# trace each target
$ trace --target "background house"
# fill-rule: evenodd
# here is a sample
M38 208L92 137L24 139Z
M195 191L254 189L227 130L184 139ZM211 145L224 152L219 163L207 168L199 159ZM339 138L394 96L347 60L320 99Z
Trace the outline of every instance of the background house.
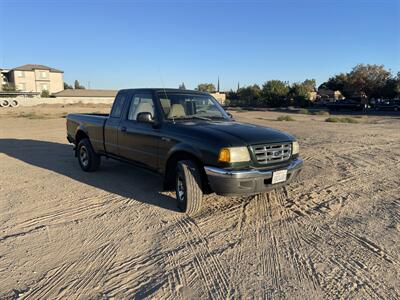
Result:
M4 90L3 89L3 86L7 84L8 82L7 73L8 75L9 69L4 69L0 68L0 91Z
M319 88L318 91L318 95L319 99L327 101L333 101L340 100L345 98L339 90L335 90L337 91L321 88Z
M225 105L226 99L226 94L224 93L216 92L214 93L210 93L221 105Z
M46 66L43 65L27 64L12 69L7 72L2 72L2 77L3 75L2 82L6 77L7 82L15 87L18 91L27 92L41 92L45 90L49 91L51 93L61 92L64 88L63 71Z

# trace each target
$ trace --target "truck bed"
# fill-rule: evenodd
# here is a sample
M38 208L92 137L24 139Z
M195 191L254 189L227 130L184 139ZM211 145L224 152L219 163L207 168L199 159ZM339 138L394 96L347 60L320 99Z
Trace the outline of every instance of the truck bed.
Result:
M87 134L90 138L93 147L96 152L104 152L104 127L105 123L109 116L109 114L67 114L67 135L69 140L74 142L75 137L78 130L81 130Z

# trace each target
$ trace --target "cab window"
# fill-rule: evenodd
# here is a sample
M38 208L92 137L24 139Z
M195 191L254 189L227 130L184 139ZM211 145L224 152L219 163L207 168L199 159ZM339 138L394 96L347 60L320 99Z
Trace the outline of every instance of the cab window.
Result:
M110 117L118 118L120 117L122 112L123 106L125 99L125 95L121 94L118 94L114 102L110 115Z
M146 112L150 113L153 118L154 118L154 104L152 94L148 93L144 93L140 94L137 94L133 95L128 112L127 119L132 121L136 121L139 114L140 113Z

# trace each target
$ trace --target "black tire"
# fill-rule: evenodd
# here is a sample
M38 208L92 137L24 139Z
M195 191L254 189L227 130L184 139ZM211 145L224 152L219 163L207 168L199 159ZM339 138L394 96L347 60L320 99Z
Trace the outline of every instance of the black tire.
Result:
M175 186L177 203L178 207L181 211L185 212L190 215L196 213L201 209L203 192L202 194L201 176L197 165L193 161L187 160L182 160L177 163Z
M101 160L101 157L95 153L89 140L90 139L84 138L78 143L77 152L77 156L79 164L83 171L87 172L91 172L95 171L99 168Z

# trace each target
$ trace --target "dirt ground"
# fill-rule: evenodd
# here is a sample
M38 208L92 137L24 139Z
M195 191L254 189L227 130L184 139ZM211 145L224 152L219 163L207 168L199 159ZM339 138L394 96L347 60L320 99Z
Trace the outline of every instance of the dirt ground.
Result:
M0 110L0 299L51 299L55 298L96 299L154 298L159 299L240 298L255 299L400 299L400 117L360 117L357 124L325 123L326 116L290 114L295 121L287 122L276 121L280 112L232 112L237 120L278 128L295 135L300 142L305 165L300 178L289 186L267 194L241 198L219 197L214 194L206 196L204 207L197 216L188 217L176 211L173 193L162 192L161 178L151 173L117 162L104 160L99 172L88 174L81 171L66 138L64 115L69 112L108 112L108 106L75 105L57 106L46 105L38 107Z

